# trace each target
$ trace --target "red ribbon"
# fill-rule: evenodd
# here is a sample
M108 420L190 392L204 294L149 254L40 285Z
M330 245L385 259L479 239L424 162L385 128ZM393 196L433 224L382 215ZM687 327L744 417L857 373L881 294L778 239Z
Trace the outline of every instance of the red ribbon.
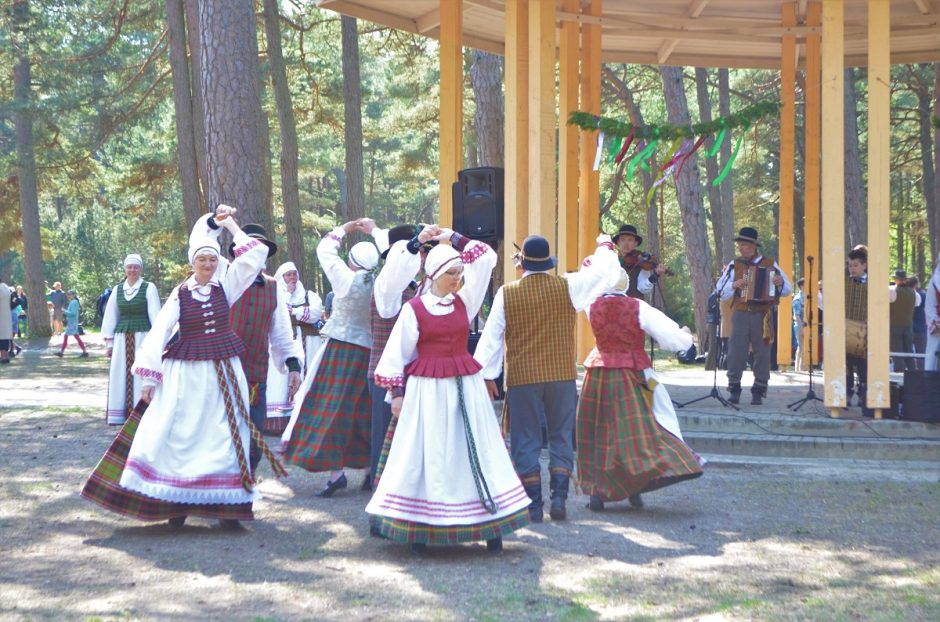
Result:
M615 164L618 165L621 163L633 141L635 133L635 128L630 130L630 132L624 140L623 144L620 150L614 160Z
M693 154L699 149L706 139L708 135L707 134L700 137L697 142L693 145L692 149L683 157L680 165L676 175L677 179L681 174L682 169L685 163L689 158Z

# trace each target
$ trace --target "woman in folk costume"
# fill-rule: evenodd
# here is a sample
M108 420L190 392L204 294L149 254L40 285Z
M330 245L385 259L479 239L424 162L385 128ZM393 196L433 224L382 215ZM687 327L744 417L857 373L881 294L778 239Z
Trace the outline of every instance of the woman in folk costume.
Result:
M660 311L641 300L628 297L629 276L621 268L619 281L613 289L592 304L588 313L597 344L584 362L586 372L580 395L577 418L578 473L581 490L590 495L589 509L603 511L605 501L628 500L633 507L643 507L641 493L700 476L704 461L684 443L672 403L664 386L659 384L644 346L645 335L650 334L664 351L688 350L692 343L692 336Z
M935 371L940 369L940 253L938 253L937 260L933 274L928 284L926 292L925 313L928 334L925 352L925 371Z
M309 365L321 343L317 330L314 326L320 319L322 311L322 302L316 292L306 290L299 278L298 270L293 262L285 262L276 271L275 278L288 294L287 304L295 340L302 342L305 355L305 367ZM280 436L288 423L293 405L293 401L288 399L289 391L288 374L278 369L272 356L269 363L266 384L266 411L265 433Z
M377 367L374 381L390 391L393 416L398 417L387 458L380 464L377 488L365 512L370 513L372 530L391 540L411 544L417 552L429 545L447 545L486 539L488 549L495 552L502 550L502 536L528 524L529 499L513 468L478 364L467 351L469 320L479 312L497 257L487 244L468 240L446 228L435 239L450 239L454 246L440 245L428 252L424 271L432 283L430 290L404 305Z
M88 481L81 495L113 511L145 521L169 520L172 526L181 526L188 515L219 519L225 528L238 528L240 520L253 520L252 503L257 498L248 463L250 440L254 437L273 464L276 474L284 472L248 420L248 386L239 358L245 347L229 325L229 308L250 285L266 260L268 249L261 241L248 237L233 220L234 208L219 206L214 221L232 233L237 256L223 276L216 276L220 253L217 240L209 238L190 244L189 257L194 273L173 291L138 351L133 373L143 378L142 401L150 404L143 416L135 409ZM178 322L179 330L172 343L167 344Z
M107 349L107 355L111 359L106 420L109 425L122 425L141 396L141 378L132 374L136 351L143 341L155 321L161 305L156 286L142 279L142 257L137 254L128 254L124 261L125 280L113 288L113 293L108 299L103 317L101 330Z
M373 242L360 242L351 247L346 263L339 257L339 248L345 235L357 231L377 236L380 232L368 218L346 223L325 236L318 245L317 257L334 291L332 316L320 332L328 338L309 366L298 394L306 397L295 401L290 421L281 438L286 458L291 462L311 472L331 471L327 486L316 495L327 498L348 485L344 468L365 468L369 462L371 417L371 400L367 383L367 376L372 340L370 322L370 302L374 280L373 271L379 260L379 252ZM369 482L368 474L363 484L366 488Z

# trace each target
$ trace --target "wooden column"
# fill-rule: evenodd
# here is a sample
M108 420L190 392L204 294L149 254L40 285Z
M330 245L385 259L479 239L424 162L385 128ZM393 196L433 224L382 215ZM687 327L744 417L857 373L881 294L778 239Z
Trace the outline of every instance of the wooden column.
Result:
M793 269L793 249L790 242L794 237L795 122L796 68L796 35L787 35L782 38L781 57L780 165L779 181L780 193L779 203L778 264L794 283L796 279ZM777 335L777 363L782 368L789 367L792 355L792 297L781 297L778 312ZM790 3L782 5L782 22L784 26L796 26L796 6Z
M874 418L882 418L882 408L890 408L889 357L889 316L888 289L881 280L885 266L889 266L890 163L890 0L868 0L868 186L868 263L874 270L874 278L869 279L867 311L868 323L868 364L867 405L875 410Z
M463 0L440 0L440 62L439 169L439 209L438 222L443 226L451 226L453 219L452 186L462 165L463 95L462 26Z
M556 21L556 8L554 0L548 1L543 0L529 3L529 124L528 139L529 155L528 168L529 206L528 221L530 234L542 235L548 240L553 254L558 253L556 181L556 138L557 114L555 101Z
M578 184L579 168L578 153L579 131L577 127L567 125L567 120L571 112L578 110L579 64L580 43L579 36L579 23L567 19L561 23L559 46L559 153L558 222L559 241L558 250L559 272L572 271L578 269ZM562 11L578 14L579 0L562 0Z
M824 371L825 405L831 408L832 417L839 417L841 407L846 406L845 367L845 330L844 326L845 308L844 264L846 254L844 244L844 12L844 0L825 0L822 9L822 152L823 175L822 180L822 268L825 317L823 339L825 356Z
M596 247L596 237L600 231L599 216L599 172L593 171L593 163L596 151L597 132L582 131L580 153L578 243L579 261L593 252ZM584 22L581 29L581 110L600 115L601 53L601 25ZM584 314L579 314L577 330L578 346L578 360L582 362L593 346L594 340L590 326ZM584 15L600 17L602 8L602 0L593 0L581 10Z
M517 274L510 257L515 251L514 243L521 245L528 232L528 32L528 0L506 0L505 41L505 134L504 159L505 163L504 212L504 284L517 279Z
M803 336L808 346L804 349L804 366L809 367L809 331L817 331L811 336L814 347L813 360L817 365L820 361L819 354L822 350L817 325L819 315L816 305L818 288L817 283L821 276L821 263L819 242L820 230L820 181L821 103L820 99L821 59L821 37L817 34L808 34L806 44L805 96L805 145L804 220L802 224L804 239L804 256L801 263L806 275L804 312L808 324ZM821 4L813 3L807 6L806 25L821 26ZM813 273L810 279L808 257L814 257ZM814 322L811 326L808 319L811 312Z

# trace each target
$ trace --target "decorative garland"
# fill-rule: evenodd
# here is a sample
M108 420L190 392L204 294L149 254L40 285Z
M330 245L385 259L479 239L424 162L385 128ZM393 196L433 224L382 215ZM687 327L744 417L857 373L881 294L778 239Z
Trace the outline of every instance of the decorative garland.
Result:
M635 151L627 166L626 176L628 180L632 180L637 167L651 173L649 161L656 152L661 141L670 141L667 162L661 169L647 197L647 205L651 202L656 190L673 174L678 174L691 155L697 151L709 136L716 135L714 145L705 155L712 158L716 155L730 130L741 129L731 156L718 176L712 183L716 187L727 177L738 154L744 135L753 124L767 116L778 114L782 104L774 101L761 101L726 117L721 117L712 121L681 126L666 124L635 126L618 120L579 111L571 112L567 124L577 126L586 131L598 130L597 149L593 170L599 170L606 146L608 164L621 165L633 143L637 143ZM934 118L935 125L940 119Z

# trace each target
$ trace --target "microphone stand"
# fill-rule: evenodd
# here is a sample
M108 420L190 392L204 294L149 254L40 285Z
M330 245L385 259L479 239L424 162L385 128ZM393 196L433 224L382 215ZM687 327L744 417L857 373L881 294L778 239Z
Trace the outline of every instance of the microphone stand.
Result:
M816 395L814 389L814 364L813 355L814 351L813 340L813 311L816 301L805 300L808 316L809 370L809 383L807 393L805 397L790 404L788 404L787 408L795 411L800 409L805 403L813 401L823 402L823 400ZM808 255L807 259L809 266L809 283L813 284L813 266L814 258Z

